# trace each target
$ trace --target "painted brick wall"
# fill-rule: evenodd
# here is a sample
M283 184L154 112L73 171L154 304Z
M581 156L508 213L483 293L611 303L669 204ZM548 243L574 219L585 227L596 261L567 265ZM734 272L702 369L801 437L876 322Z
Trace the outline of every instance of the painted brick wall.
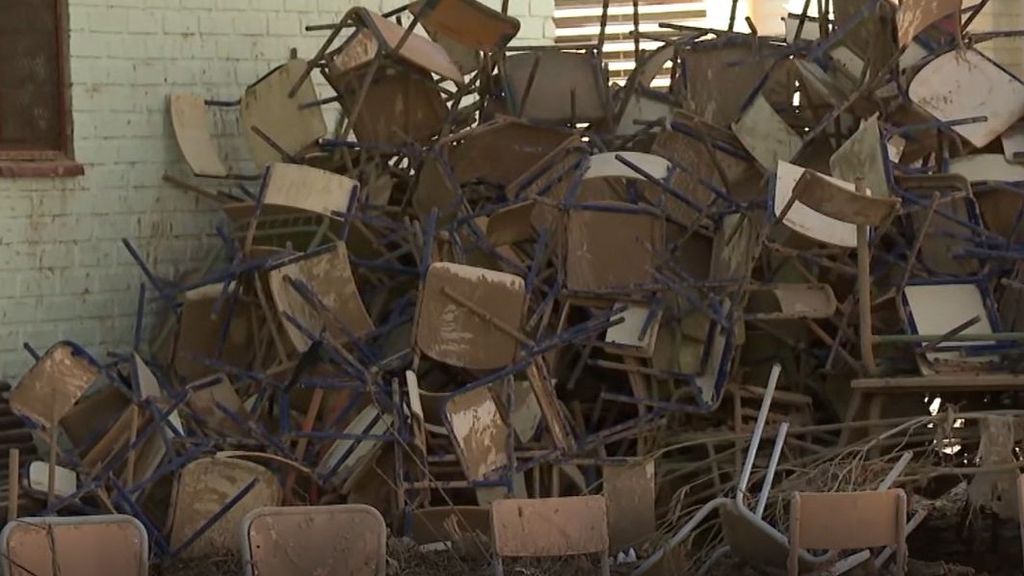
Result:
M161 184L162 173L187 174L172 134L165 102L170 91L192 91L209 98L236 99L246 85L286 59L292 46L305 58L315 52L325 33L305 33L302 26L336 21L352 3L345 0L69 0L70 40L74 138L77 159L86 166L84 177L65 179L0 179L0 378L17 379L31 361L20 348L23 341L42 349L61 338L77 340L98 355L130 343L137 289L142 277L118 239L130 237L160 274L171 277L205 259L214 243L210 237L217 214L199 198ZM553 38L553 0L511 0L509 12L522 19L521 41L537 43ZM244 158L233 110L216 119L230 159ZM401 5L402 0L370 0L365 5L379 11Z
M984 12L971 27L972 31L1005 30L1017 30L1024 29L1024 0L991 0ZM981 49L1001 64L1013 72L1019 77L1024 78L1024 38L1007 38L990 41L981 45Z

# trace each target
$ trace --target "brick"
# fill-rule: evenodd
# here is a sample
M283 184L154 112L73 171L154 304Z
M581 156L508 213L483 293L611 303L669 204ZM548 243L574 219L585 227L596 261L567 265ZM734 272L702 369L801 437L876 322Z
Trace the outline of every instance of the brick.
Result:
M122 33L128 29L128 19L129 11L121 8L103 8L89 11L89 30L99 32L111 32Z
M534 17L524 17L519 19L521 24L519 35L515 38L520 41L525 41L529 40L534 41L544 38L544 27L546 18Z
M250 12L242 12L233 15L233 30L239 34L253 36L262 36L267 34L267 19L266 14Z
M128 13L127 27L124 31L130 34L151 34L161 32L162 28L161 13L153 10L133 10Z
M530 0L529 5L529 14L532 16L539 16L549 18L553 16L554 14L555 5L554 0Z
M164 15L163 22L163 32L170 34L196 34L199 30L199 18L197 14L183 11L179 12L169 12Z
M299 16L291 13L277 13L271 14L268 18L268 31L270 35L292 36L301 34L303 31Z

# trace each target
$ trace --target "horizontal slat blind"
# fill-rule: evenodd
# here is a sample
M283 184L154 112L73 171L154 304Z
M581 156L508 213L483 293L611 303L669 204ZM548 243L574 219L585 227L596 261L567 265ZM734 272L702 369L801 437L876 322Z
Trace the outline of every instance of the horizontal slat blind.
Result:
M605 38L604 57L609 66L610 81L624 84L626 79L635 66L634 43L631 33L634 29L632 0L610 0ZM555 0L556 42L564 44L596 43L599 35L602 5L601 0ZM683 25L704 26L707 18L706 1L682 0L639 0L639 28L642 33L655 36L663 35L667 37L678 35L659 28L659 23L664 22ZM641 51L654 49L660 46L659 42L641 39L640 47ZM657 79L655 85L667 81L667 68L665 77Z

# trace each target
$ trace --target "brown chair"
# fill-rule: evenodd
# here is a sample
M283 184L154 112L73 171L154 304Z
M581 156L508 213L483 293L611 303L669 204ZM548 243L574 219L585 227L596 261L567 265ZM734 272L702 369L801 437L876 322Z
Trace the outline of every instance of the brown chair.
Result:
M606 501L602 495L559 498L498 500L492 503L492 536L496 554L495 563L495 575L500 576L504 575L502 557L549 557L600 553L601 561L601 575L606 576L610 575L609 544Z
M804 549L827 550L844 550L891 546L897 546L896 574L905 574L907 565L906 522L907 502L905 491L898 489L890 490L840 493L794 493L791 504L788 569L789 576L800 576L800 551Z
M116 574L122 576L144 576L148 574L148 537L144 528L135 518L122 515L103 515L99 516L68 518L19 518L8 523L0 534L0 552L4 559L2 573L11 576L91 576L103 574Z
M246 576L284 576L294 574L343 574L353 576L384 576L386 569L386 547L387 531L383 517L376 509L366 505L350 504L348 505L299 507L270 507L256 509L249 513L242 522L241 545ZM312 533L325 536L309 538Z
M853 243L857 251L857 291L861 353L864 366L868 374L877 374L878 369L874 359L872 334L870 256L869 236L872 228L884 229L898 213L901 203L899 199L872 196L859 179L855 185L808 170L803 170L792 187L791 194L781 209L777 205L776 213L780 220L788 225L792 225L789 218L798 216L799 212L793 211L800 206L804 211L800 221L817 224L817 230L832 227L836 221L855 228L855 239ZM798 231L814 237L813 229L797 227ZM844 240L834 244L848 247L845 234L841 234ZM778 203L779 191L777 183L776 198Z
M421 291L416 315L415 342L416 350L440 362L471 370L491 370L505 367L515 360L520 345L527 340L520 332L524 313L526 293L524 279L514 275L455 263L438 262L430 265Z
M1018 514L1022 544L1024 547L1024 475L1019 475L1017 481L1018 512Z
M476 0L420 0L410 5L409 9L434 41L442 45L462 72L468 75L480 69L487 58L500 53L517 34L520 28L520 20L495 10Z
M294 94L315 68L322 68L324 77L337 93L347 119L337 139L345 141L352 132L360 142L371 142L382 147L399 146L409 140L425 144L443 130L449 112L438 82L449 80L460 88L465 84L463 74L442 46L429 38L409 31L381 15L360 7L349 10L341 20L331 28L331 33L318 52L306 65L289 95ZM351 27L353 31L339 47L332 49L342 29Z

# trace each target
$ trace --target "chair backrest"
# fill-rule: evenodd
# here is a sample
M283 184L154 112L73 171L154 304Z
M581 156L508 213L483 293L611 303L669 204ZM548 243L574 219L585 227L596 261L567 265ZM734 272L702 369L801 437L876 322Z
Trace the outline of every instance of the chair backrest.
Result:
M436 360L468 369L494 369L504 367L515 360L519 342L510 331L519 331L523 318L526 294L524 280L516 275L454 263L438 262L430 266L422 287L416 317L415 342L418 349Z
M205 102L203 98L191 93L176 93L170 95L170 107L172 123L177 143L186 161L194 175L213 178L226 178L229 174L228 169L221 159L218 148L211 135Z
M39 426L47 427L57 423L70 411L78 401L100 376L100 369L94 360L78 346L70 342L59 342L46 351L22 377L10 394L10 405L14 413L30 420Z
M905 492L899 488L890 490L838 493L795 493L791 504L790 533L791 555L802 549L839 550L885 546L905 546L907 501Z
M580 496L559 498L498 500L492 503L492 529L494 546L498 556L519 557L540 557L606 553L609 547L606 504L603 496Z
M451 541L477 534L489 539L491 532L490 508L479 506L447 506L443 507L426 508L414 510L411 514L411 531L408 535L418 544L428 544L441 541Z
M343 344L373 330L374 326L360 296L350 264L346 243L338 242L329 251L270 271L267 275L268 286L279 315L288 312L313 334L319 334L321 329L326 328L327 332L336 343ZM312 342L305 332L285 319L283 323L285 333L296 351L305 351ZM294 283L300 282L312 293L308 300Z
M1024 546L1024 474L1018 476L1016 485L1017 487L1018 513L1020 535L1021 535L1022 546Z
M226 457L207 457L190 462L179 472L172 500L170 524L170 546L182 557L189 558L238 553L238 531L248 513L256 509L280 504L282 491L277 479L271 471L255 463ZM208 520L221 513L220 519L208 526ZM239 500L235 498L247 490Z
M306 65L303 60L293 59L270 72L246 89L241 101L240 114L243 136L248 143L252 157L258 168L270 163L286 160L278 150L253 131L253 126L266 134L276 145L289 155L299 156L308 148L314 146L317 140L327 134L327 126L320 106L301 108L303 104L316 101L318 97L312 79L307 76L294 96L289 96L290 89L303 75Z
M849 183L834 179L810 170L805 170L792 191L798 202L824 215L847 223L875 227L885 224L900 207L900 200L893 198L876 197L859 193Z
M406 36L406 29L377 13L361 7L354 7L346 15L346 19L352 18L358 23L357 28L367 29L373 36L373 40L369 41L374 50L368 50L363 46L347 43L341 49L345 51L352 50L363 53L362 60L367 61L365 55L372 55L382 42L386 51L395 52L398 57L413 65L452 81L459 85L465 84L462 73L441 46L424 35L413 33Z
M476 0L419 0L411 5L410 9L419 16L421 24L430 34L449 38L464 46L489 53L501 50L515 37L521 27L518 19L501 13Z
M222 208L234 228L248 228L258 211L260 228L265 229L274 224L283 224L293 228L300 217L309 217L315 232L322 223L324 218L332 218L333 212L347 212L358 189L358 183L344 176L308 166L296 164L275 163L270 165L261 186L262 206L250 201L228 204Z
M445 424L449 431L467 479L471 481L482 480L489 474L509 464L508 446L509 428L488 386L452 394L445 406Z
M91 576L102 574L125 576L148 576L148 537L144 528L136 519L122 514L82 517L21 518L8 523L0 534L0 552L4 558L2 573L8 576Z
M567 250L565 255L566 285L570 291L586 293L632 293L641 285L653 282L656 255L665 247L665 223L661 217L632 205L618 202L596 202L585 206L577 206L570 210L566 224Z
M513 53L505 59L504 74L509 87L509 97L522 118L540 123L593 122L610 117L608 86L602 70L600 56L595 52L565 52L554 50Z
M386 528L384 519L378 511L370 506L352 504L348 505L299 507L271 507L254 510L247 515L242 524L241 546L245 576L289 576L295 574L343 574L349 576L383 576L386 571ZM326 536L321 538L310 538L311 533Z

